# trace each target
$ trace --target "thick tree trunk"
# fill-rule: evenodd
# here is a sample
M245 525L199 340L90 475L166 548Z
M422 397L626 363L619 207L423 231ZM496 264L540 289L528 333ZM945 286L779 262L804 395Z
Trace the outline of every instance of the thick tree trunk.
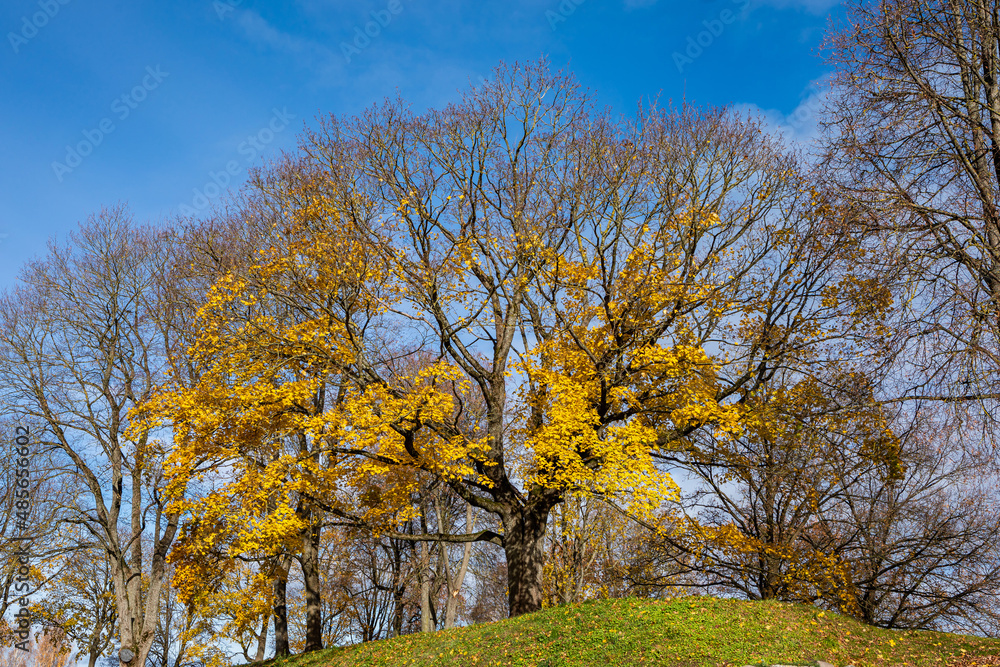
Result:
M274 606L273 611L275 634L275 657L290 655L288 635L287 612L287 578L291 558L283 555L279 560L273 585L274 597Z
M116 599L119 622L119 642L121 647L131 649L135 656L130 663L118 663L124 667L137 667L145 665L155 639L155 616L150 615L158 613L160 591L164 583L163 573L152 573L148 592L141 589L141 576L137 568L128 567L122 568L116 564L113 572L116 582Z
M112 561L112 577L114 582L120 646L130 648L136 657L128 664L118 662L125 667L143 667L154 643L159 613L161 591L167 583L166 554L176 529L176 517L168 525L168 533L157 541L152 554L146 589L143 591L142 564L141 555L133 552L132 563L121 566L124 557Z
M780 562L778 558L769 554L760 554L758 558L758 564L761 569L758 578L758 591L761 600L778 599L780 595Z
M542 609L543 593L544 540L549 509L540 507L525 508L505 522L504 547L508 570L509 614L512 617Z
M317 521L313 518L312 524L307 532L303 537L303 547L301 561L304 583L304 595L306 608L305 641L304 652L322 649L322 607L319 556L321 531Z

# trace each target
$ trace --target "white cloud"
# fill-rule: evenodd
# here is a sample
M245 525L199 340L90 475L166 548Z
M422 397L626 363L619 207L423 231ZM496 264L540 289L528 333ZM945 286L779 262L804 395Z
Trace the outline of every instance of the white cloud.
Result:
M247 10L240 13L238 20L239 25L248 39L262 45L299 56L311 59L319 58L325 60L330 60L334 54L328 48L310 40L301 38L275 28L256 12L251 10Z
M286 54L292 58L296 65L311 71L313 83L319 86L326 86L340 79L344 64L343 58L326 46L315 41L290 34L275 27L253 10L245 10L238 13L237 24L247 39L258 46Z
M830 90L828 80L822 80L811 85L804 91L802 99L796 108L787 115L776 109L764 109L753 103L734 105L734 109L742 114L761 118L767 128L776 134L780 134L786 141L801 148L809 148L821 135L820 121L822 112Z

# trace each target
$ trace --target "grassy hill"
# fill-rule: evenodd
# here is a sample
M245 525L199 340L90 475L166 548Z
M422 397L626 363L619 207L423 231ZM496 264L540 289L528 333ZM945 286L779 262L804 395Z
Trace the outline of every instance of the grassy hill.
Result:
M943 665L962 666L1000 664L1000 639L983 639L945 633L873 629L843 615L820 612L809 606L770 602L751 602L690 596L669 601L611 600L549 609L505 621L315 652L268 663L272 667L421 667L440 666L471 667L523 666L544 667L593 667L655 665L767 665L776 664L811 665L820 659L837 665Z

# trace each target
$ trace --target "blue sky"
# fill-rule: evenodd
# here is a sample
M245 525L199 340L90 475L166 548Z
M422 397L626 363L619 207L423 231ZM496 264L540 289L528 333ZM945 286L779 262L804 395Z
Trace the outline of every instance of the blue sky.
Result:
M530 61L546 55L555 69L567 68L607 106L631 114L640 99L736 106L763 113L792 140L805 141L814 133L817 86L829 73L818 50L827 25L843 13L836 0L520 0L461 2L457 0L174 0L167 2L112 0L4 0L0 7L0 129L0 287L12 285L21 264L44 253L48 238L64 235L104 205L127 201L138 219L166 225L179 212L202 212L222 197L216 182L239 185L250 166L296 145L297 135L320 116L351 114L398 92L418 109L445 105L470 84L489 74L499 61Z

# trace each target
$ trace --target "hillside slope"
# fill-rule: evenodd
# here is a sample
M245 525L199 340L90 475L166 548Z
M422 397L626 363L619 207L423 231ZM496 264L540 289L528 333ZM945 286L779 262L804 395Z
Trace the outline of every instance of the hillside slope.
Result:
M664 666L810 664L822 659L839 667L846 665L1000 665L1000 639L984 639L944 633L884 630L868 627L848 617L821 612L809 606L770 602L752 602L701 597L690 597L664 601L628 599L602 601L549 609L510 620L321 651L266 663L274 667L416 667L443 666L468 667L530 666L537 667L596 667L646 665Z

